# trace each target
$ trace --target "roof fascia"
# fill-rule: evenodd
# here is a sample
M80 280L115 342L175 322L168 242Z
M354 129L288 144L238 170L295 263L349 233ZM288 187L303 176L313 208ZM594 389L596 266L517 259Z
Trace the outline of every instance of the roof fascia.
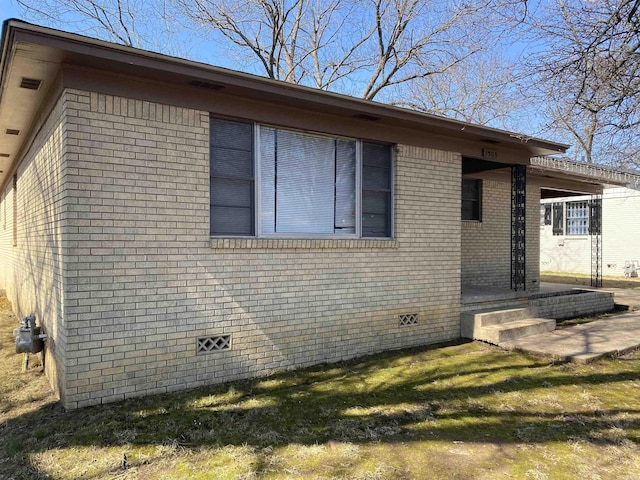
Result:
M473 135L488 140L493 140L525 150L542 150L548 153L562 153L568 149L568 145L535 138L526 137L510 132L462 122L424 113L416 112L397 107L306 87L213 66L201 63L116 44L75 34L52 29L14 20L10 20L5 23L5 29L13 33L13 42L20 41L30 42L72 53L110 60L126 65L195 78L202 78L252 90L271 97L285 97L308 104L310 109L312 105L349 110L437 129L455 136Z

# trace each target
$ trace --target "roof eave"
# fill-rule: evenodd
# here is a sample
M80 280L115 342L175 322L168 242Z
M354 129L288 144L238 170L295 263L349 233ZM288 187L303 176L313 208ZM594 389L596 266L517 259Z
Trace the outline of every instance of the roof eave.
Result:
M362 112L361 113L438 129L456 136L463 134L476 136L488 140L529 150L534 155L549 155L563 153L568 149L569 145L526 136L506 131L463 122L431 114L424 113L332 92L318 90L313 88L235 71L198 62L112 43L76 34L30 24L19 20L11 19L4 22L3 31L3 66L9 42L7 38L13 31L19 31L32 36L33 42L40 36L42 45L66 47L69 51L80 53L89 48L96 57L107 56L112 58L115 54L123 64L139 66L192 77L221 82L253 90L264 94L275 95L318 106L339 108Z

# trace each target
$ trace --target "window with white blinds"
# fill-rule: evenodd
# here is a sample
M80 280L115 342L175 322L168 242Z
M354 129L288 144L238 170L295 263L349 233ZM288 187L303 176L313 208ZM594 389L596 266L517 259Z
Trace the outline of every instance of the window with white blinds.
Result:
M254 236L257 231L257 236L324 237L391 237L392 163L390 145L367 143L355 140L313 134L211 117L211 236Z
M260 127L260 140L261 234L355 234L355 216L356 204L355 191L356 165L355 142L266 127Z

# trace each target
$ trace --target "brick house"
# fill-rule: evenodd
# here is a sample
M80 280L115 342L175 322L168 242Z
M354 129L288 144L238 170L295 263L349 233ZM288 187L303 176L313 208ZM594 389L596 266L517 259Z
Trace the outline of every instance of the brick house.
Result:
M11 20L3 25L0 81L0 283L19 316L33 312L49 336L45 351L45 370L66 409L238 379L386 350L459 338L461 290L465 283L535 292L539 276L539 212L542 187L597 193L601 185L562 173L531 170L530 157L563 152L568 146L214 67Z

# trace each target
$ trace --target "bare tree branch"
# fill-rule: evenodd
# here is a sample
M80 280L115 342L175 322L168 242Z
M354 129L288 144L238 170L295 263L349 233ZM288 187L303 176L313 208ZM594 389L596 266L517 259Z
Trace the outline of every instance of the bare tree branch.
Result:
M306 84L323 89L338 90L368 99L379 98L384 90L387 99L392 99L402 85L443 73L479 50L480 27L496 14L506 19L504 11L526 4L526 0L246 0L242 3L235 0L17 0L30 14L45 16L51 22L60 21L89 23L90 29L101 32L101 36L128 45L145 47L148 43L148 34L161 15L173 15L171 19L163 19L168 31L172 25L192 26L199 34L206 33L215 50L225 49L237 60L250 60L245 66L251 71L289 82ZM501 31L497 24L485 32ZM161 3L162 7L155 11L153 6Z
M547 105L547 112L550 117L549 125L567 132L577 144L580 156L587 161L610 161L598 155L603 154L601 144L627 143L626 136L640 134L640 19L637 14L639 0L600 0L596 2L588 0L552 0L543 15L529 20L532 30L536 35L536 40L545 42L543 48L528 58L527 65L532 74L530 85L539 90Z

